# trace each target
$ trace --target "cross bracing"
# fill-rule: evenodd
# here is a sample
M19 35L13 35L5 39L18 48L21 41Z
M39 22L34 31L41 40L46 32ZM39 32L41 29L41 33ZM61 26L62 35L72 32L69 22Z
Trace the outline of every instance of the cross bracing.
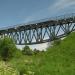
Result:
M21 45L30 44L28 45L32 44L36 44L48 42L53 41L55 39L61 38L67 35L71 32L75 30L75 14L71 14L67 16L64 15L56 18L48 19L44 20L46 19L40 20L42 21L33 22L25 24L17 25L12 27L8 27L6 28L0 29L0 37L3 38L6 36L13 39L16 44L19 45Z

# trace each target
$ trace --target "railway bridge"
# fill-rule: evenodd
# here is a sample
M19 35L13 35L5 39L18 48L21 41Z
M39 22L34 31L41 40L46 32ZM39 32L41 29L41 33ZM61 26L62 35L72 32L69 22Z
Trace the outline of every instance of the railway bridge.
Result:
M1 28L0 31L0 38L3 38L7 36L8 37L13 39L17 46L18 45L25 45L26 44L27 45L36 44L48 42L53 41L55 39L61 38L68 35L69 33L75 30L75 14L73 13L71 14L70 14L59 16L52 18L41 19L41 20L31 22L23 24L16 25L4 28Z

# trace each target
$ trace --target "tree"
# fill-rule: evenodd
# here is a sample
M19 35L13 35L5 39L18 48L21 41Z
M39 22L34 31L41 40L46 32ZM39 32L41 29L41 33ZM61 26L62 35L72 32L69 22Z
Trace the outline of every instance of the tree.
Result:
M58 39L54 40L53 46L54 45L59 45L61 43L61 39Z
M10 58L13 57L14 54L16 49L17 49L14 42L13 41L13 40L7 37L6 37L2 39L0 39L0 55L2 59L2 60L6 61Z
M22 52L23 54L28 55L32 55L33 53L31 49L30 50L29 46L26 45L23 49Z
M40 51L35 48L34 51L34 53L35 55L39 53Z

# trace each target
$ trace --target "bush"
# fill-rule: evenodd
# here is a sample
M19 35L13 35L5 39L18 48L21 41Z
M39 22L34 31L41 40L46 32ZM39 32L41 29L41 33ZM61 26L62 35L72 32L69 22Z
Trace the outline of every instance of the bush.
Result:
M24 64L18 64L18 67L19 75L23 75L27 73L26 69Z
M53 45L59 45L61 43L61 39L56 39L55 41L54 39Z
M35 55L39 53L40 51L35 48L34 51L34 53Z
M15 50L17 49L14 42L13 41L13 40L7 37L6 37L2 39L0 39L0 56L2 60L6 61L10 58L13 57Z
M21 58L23 55L21 50L19 49L17 49L14 54L14 57L12 58L16 59Z
M23 54L28 55L32 55L33 53L31 49L30 50L29 46L25 46L22 51Z

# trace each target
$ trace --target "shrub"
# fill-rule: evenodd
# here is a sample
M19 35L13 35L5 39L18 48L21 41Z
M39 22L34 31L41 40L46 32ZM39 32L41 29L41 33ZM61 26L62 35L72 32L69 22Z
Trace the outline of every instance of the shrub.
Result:
M22 57L23 55L21 50L19 49L17 49L14 54L14 57L13 58L17 59Z
M27 73L24 65L20 65L20 63L18 69L20 75L23 75Z
M53 45L59 45L61 43L61 39L56 39L55 41L54 39Z
M30 50L29 46L25 46L22 51L23 54L28 55L32 55L33 53L31 49Z
M40 51L35 48L34 51L34 53L35 55L39 53Z
M2 39L0 39L0 56L2 60L6 61L10 58L13 57L15 50L17 49L14 42L13 41L13 40L7 37L6 37Z

